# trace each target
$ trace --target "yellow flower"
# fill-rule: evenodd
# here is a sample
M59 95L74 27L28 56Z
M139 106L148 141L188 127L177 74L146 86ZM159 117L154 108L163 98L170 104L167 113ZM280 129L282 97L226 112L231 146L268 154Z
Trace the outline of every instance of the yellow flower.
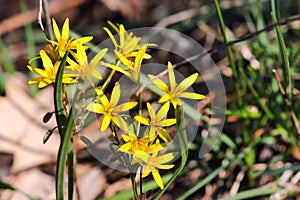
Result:
M103 65L118 71L124 74L130 78L131 78L131 80L135 82L139 82L140 76L140 70L143 59L146 53L146 48L141 48L137 53L136 57L135 57L134 61L132 61L124 56L124 55L115 50L116 51L114 51L118 59L124 64L125 68L125 69L119 66L107 63L103 63Z
M119 149L119 151L131 154L151 153L152 152L158 151L164 148L163 147L159 142L158 142L154 144L151 144L157 136L153 135L149 137L147 133L146 133L144 137L140 138L139 138L130 130L129 129L128 135L124 134L122 134L122 137L125 142Z
M109 21L108 20L108 24L119 34L119 45L110 30L108 28L104 27L104 31L106 32L111 39L115 47L116 52L117 51L125 57L127 58L130 57L136 57L137 55L137 51L142 48L146 48L149 46L157 46L154 44L139 44L139 43L141 39L140 37L133 36L133 32L128 33L122 24L115 25ZM148 54L144 54L143 58L148 59L152 57Z
M59 52L60 57L63 57L66 51L69 51L73 54L72 50L76 49L77 45L78 42L82 44L86 43L92 40L93 37L92 36L82 37L75 40L69 36L69 18L66 18L66 19L63 25L62 32L60 32L56 22L54 19L52 19L54 35L55 35L57 41L49 40L48 41L52 44L57 47L57 51Z
M164 95L160 98L159 103L163 103L169 101L171 101L175 109L177 106L182 104L179 98L183 98L194 99L199 100L205 98L205 96L200 94L189 92L184 92L187 88L191 86L196 80L199 74L195 73L186 78L181 82L178 85L176 82L174 73L172 65L169 61L168 64L168 73L169 77L170 89L169 88L161 79L159 79L152 75L148 75L155 85L164 92Z
M176 153L169 153L159 156L157 156L158 152L154 152L150 157L150 154L137 154L134 158L131 164L139 163L141 165L145 165L145 167L142 176L143 178L147 176L151 173L155 181L161 189L164 189L164 186L161 177L159 173L159 169L170 169L174 167L174 164L164 164L173 160L176 155Z
M42 88L46 86L55 82L56 78L56 76L60 63L59 61L55 62L54 66L52 62L52 61L43 49L40 52L40 57L41 57L44 69L36 68L33 67L28 65L29 66L27 66L29 70L34 72L39 75L41 76L36 78L35 78L27 82L31 85L34 84L38 84L38 88ZM63 77L62 82L65 83L72 83L76 82L76 79L73 78L77 76L76 74L64 74Z
M102 131L106 130L111 122L112 120L112 122L123 130L128 131L128 126L125 121L119 114L120 113L131 109L137 105L137 102L130 102L124 103L120 105L117 105L119 101L120 97L120 86L118 82L117 82L114 87L112 91L110 101L109 101L101 89L96 89L96 92L99 98L101 104L97 103L92 103L88 104L86 108L87 110L101 114L105 115L104 116L102 123L101 128Z
M170 126L176 123L176 119L166 119L168 111L169 111L170 103L171 102L167 102L158 110L157 115L155 112L150 103L147 102L147 107L149 115L149 118L142 116L135 116L135 119L139 122L150 127L150 135L155 134L155 135L158 134L164 141L169 142L171 141L171 138L167 131L162 127Z
M78 52L73 55L76 61L75 63L72 59L68 58L67 61L70 65L69 69L77 71L80 78L86 81L88 81L94 86L92 79L92 77L94 77L100 80L102 79L100 72L96 70L96 68L100 63L100 61L107 51L108 49L106 48L98 52L92 60L88 64L87 56L84 47L81 43L77 43L77 51Z

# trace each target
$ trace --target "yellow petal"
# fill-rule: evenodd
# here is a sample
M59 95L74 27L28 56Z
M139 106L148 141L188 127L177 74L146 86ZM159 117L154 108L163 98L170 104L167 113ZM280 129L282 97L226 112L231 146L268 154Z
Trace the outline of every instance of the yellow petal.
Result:
M124 119L118 115L114 115L112 118L112 120L114 123L116 125L121 129L125 131L128 131L128 126Z
M124 45L125 41L125 29L123 25L121 24L119 27L120 42L120 46Z
M179 97L191 99L195 99L197 100L204 99L205 97L205 96L200 94L189 92L183 92L179 94Z
M124 134L122 134L122 137L125 142L127 142L131 139L130 138L128 135Z
M158 171L159 170L153 170L152 173L152 175L154 179L158 186L162 189L164 189L164 186L160 175Z
M131 149L131 144L130 143L126 143L124 144L117 150L120 151L124 152L129 153L130 147Z
M177 86L175 90L176 93L182 92L192 85L196 80L199 74L197 73L195 73L186 78L180 83Z
M41 50L40 53L40 57L41 55L43 65L46 71L47 69L47 71L50 70L52 67L53 69L53 64L51 60L44 50Z
M150 74L148 74L148 76L156 86L160 89L165 92L168 92L169 90L167 85L160 79Z
M137 56L135 58L135 63L134 61L135 68L140 68L141 66L142 61L146 51L146 48L143 48L139 50Z
M172 141L172 139L168 133L165 129L161 128L158 132L158 134L161 138L162 139L166 142L168 142L168 143Z
M176 123L176 119L167 119L163 121L163 126L170 126L175 124Z
M141 116L136 116L134 117L135 119L136 120L142 124L147 125L149 125L150 121L147 117Z
M80 65L83 65L86 61L87 63L87 56L84 48L82 44L80 43L78 43L77 46L77 54L78 58L77 58L79 62Z
M170 100L170 95L167 93L165 94L160 98L158 102L161 103L163 103Z
M133 69L133 67L131 61L130 61L124 56L116 50L114 50L114 52L118 58L127 68L132 69Z
M154 110L149 102L147 102L147 108L150 118L150 119L154 119L156 115Z
M103 114L105 111L103 105L95 103L91 103L87 105L85 109L90 111L93 112Z
M102 121L101 130L101 131L105 131L108 127L110 123L112 118L111 117L109 114L105 114L107 115L104 115L104 117Z
M118 47L118 45L114 37L111 32L108 28L105 27L103 28L104 30L108 35L112 41L112 42L114 45L116 49Z
M118 103L120 98L121 93L120 95L121 91L120 88L120 84L117 82L116 82L111 94L110 101L111 107L115 107Z
M162 169L170 169L174 167L174 164L169 164L171 165L158 165L157 168Z
M166 117L170 107L170 103L169 101L167 102L161 107L157 113L157 118L160 120L164 119Z
M103 49L97 53L91 61L90 63L93 65L98 64L99 61L101 60L108 50L106 47L105 49Z
M110 68L120 72L129 77L130 77L130 73L126 71L119 66L114 65L109 63L101 62L102 65Z
M57 40L60 40L61 38L60 32L56 22L52 17L52 21L54 34Z
M123 112L131 109L137 105L139 103L137 102L126 102L128 103L124 103L115 107L114 112L119 112L117 113L122 112Z
M66 19L63 26L62 31L62 36L61 34L62 40L67 41L69 38L69 18L66 18Z
M176 81L174 73L172 64L170 63L172 62L168 62L168 71L170 86L170 90L173 91L174 91L176 85Z
M50 81L52 80L47 79L43 79L43 81L39 82L38 87L38 88L42 88L54 82Z
M160 162L160 164L166 163L169 162L174 159L177 153L169 153L165 154L161 156L158 157Z
M150 173L150 171L148 170L146 171L145 169L144 172L142 174L142 178L143 178L147 177Z

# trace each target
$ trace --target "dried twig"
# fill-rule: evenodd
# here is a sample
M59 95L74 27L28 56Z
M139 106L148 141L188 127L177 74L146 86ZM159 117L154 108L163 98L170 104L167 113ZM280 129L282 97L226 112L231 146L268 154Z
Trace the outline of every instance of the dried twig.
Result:
M276 70L274 68L273 71L272 71L275 78L281 94L284 99L285 104L291 117L292 121L293 124L296 132L300 140L300 130L297 118L295 113L287 96L286 93L283 88Z

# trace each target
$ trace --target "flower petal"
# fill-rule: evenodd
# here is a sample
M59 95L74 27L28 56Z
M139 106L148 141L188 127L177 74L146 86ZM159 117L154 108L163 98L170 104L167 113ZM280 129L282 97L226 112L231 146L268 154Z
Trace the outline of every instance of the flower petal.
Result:
M145 125L149 125L150 121L147 117L141 116L136 116L134 117L136 121L140 122L140 123Z
M147 109L151 120L155 118L156 115L154 110L149 102L147 102Z
M160 79L150 74L148 74L148 76L157 87L166 93L170 90L169 89L167 85Z
M97 113L104 114L105 112L103 105L95 103L91 103L87 105L85 109L90 111L93 112Z
M152 173L152 175L154 179L158 186L162 189L164 189L164 186L160 175L158 171L159 170L153 170Z
M103 49L97 53L91 61L90 63L93 65L99 64L97 63L101 60L108 50L108 48L104 48L106 49Z
M114 115L113 117L112 115L112 120L114 123L116 125L121 129L125 131L128 131L128 126L126 122L122 117L118 115Z
M60 40L61 39L61 35L58 27L56 22L54 18L52 18L52 21L54 34L57 40Z
M116 82L111 94L110 101L110 103L112 108L116 106L118 104L120 97L121 94L120 85L118 82Z
M198 100L206 98L205 97L205 96L200 94L189 92L183 92L179 94L179 97L183 98L194 99Z
M108 127L112 119L113 118L109 115L111 114L105 114L103 119L102 122L101 127L101 131L105 131Z
M66 18L66 19L63 26L62 31L62 36L61 34L62 40L67 41L69 38L69 18Z
M182 82L178 84L174 92L179 93L184 91L194 83L199 75L198 73L195 73L191 75L183 80Z
M122 112L123 112L131 109L137 105L139 103L137 102L126 102L128 103L124 103L115 107L114 110L114 112L119 112L117 113Z
M158 157L161 164L167 163L168 162L174 159L177 153L168 153L166 154L165 154L161 156Z
M175 76L174 74L173 67L171 63L172 62L168 62L168 73L170 84L170 91L174 91L175 90L176 82Z
M157 117L160 121L161 120L165 119L169 110L170 106L170 102L169 101L167 102L161 107L157 113Z

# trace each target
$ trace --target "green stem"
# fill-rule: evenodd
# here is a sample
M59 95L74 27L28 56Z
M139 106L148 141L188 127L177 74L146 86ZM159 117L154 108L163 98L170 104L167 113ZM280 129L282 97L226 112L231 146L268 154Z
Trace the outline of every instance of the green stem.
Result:
M280 52L284 63L283 64L283 68L285 83L285 87L286 93L290 102L291 105L292 103L292 93L293 89L292 80L292 75L289 60L287 53L287 51L283 35L280 27L278 26L275 27L275 28L278 41L280 49ZM274 23L277 23L277 19L275 15L272 12L271 15Z
M70 148L68 153L67 154L68 173L68 199L71 200L73 199L74 187L74 156L73 147L71 146L71 148ZM72 146L72 140L71 142L70 146L71 144ZM72 137L70 138L72 139Z
M242 100L240 95L239 92L238 80L236 67L233 56L232 50L230 46L227 46L226 49L229 61L232 71L232 76L234 80L235 84L234 83L237 100L237 101L239 108L242 104ZM220 6L218 0L214 0L214 2L217 14L219 21L220 26L222 35L223 35L224 41L226 43L228 43L228 39L227 38L225 25L222 14Z
M184 115L183 107L181 106L177 106L176 109L176 118L177 130L180 148L181 154L181 162L179 165L179 166L173 175L168 181L165 185L164 189L163 189L156 193L154 197L151 199L155 200L158 200L163 193L164 195L164 193L169 186L181 172L184 168L185 165L187 161L188 156L187 135L185 126Z

